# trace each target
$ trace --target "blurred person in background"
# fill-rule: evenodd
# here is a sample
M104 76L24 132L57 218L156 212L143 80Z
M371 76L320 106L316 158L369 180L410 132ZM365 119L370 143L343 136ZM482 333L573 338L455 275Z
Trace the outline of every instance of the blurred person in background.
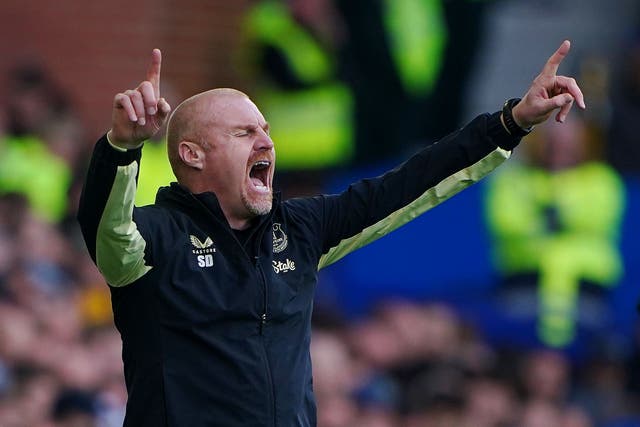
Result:
M518 412L519 406L519 402L514 389L510 383L503 379L488 375L485 376L469 377L463 387L465 396L464 399L464 421L459 425L466 427L509 427L514 425Z
M558 405L564 403L569 398L570 388L570 377L571 375L569 362L565 356L557 351L547 350L537 350L524 354L522 362L519 368L519 376L521 391L525 400L547 402L554 405Z
M59 393L53 406L53 418L55 422L55 427L99 427L97 423L97 403L94 396L86 392L73 389L64 389Z
M598 415L601 402L590 401L578 395L577 388L581 385L571 382L577 372L572 372L572 366L568 358L560 352L546 349L541 349L522 354L519 369L519 389L523 403L521 423L528 426L591 427L595 425L593 419L601 422L608 421ZM586 387L590 392L598 388ZM618 396L610 396L612 400L616 400Z
M0 195L0 297L6 298L8 293L7 284L7 279L15 265L21 257L20 251L15 249L15 242L19 242L22 225L22 220L26 216L29 209L28 200L22 195L14 193Z
M512 163L488 180L485 201L486 218L493 242L495 265L502 279L498 292L501 299L500 305L508 317L525 322L528 318L535 323L537 338L531 339L548 346L562 348L585 346L582 353L594 345L593 337L605 338L611 321L608 293L617 283L623 271L619 242L621 223L625 208L625 187L617 171L597 157L603 145L579 114L571 114L563 126L547 123L536 129L520 160ZM579 340L586 332L591 337Z
M112 320L109 297L105 295L101 279L102 302L97 304L97 298L92 298L91 310L85 308L85 292L91 280L98 281L95 277L97 271L87 255L77 256L69 236L63 235L55 225L41 219L30 210L26 196L14 193L0 195L0 235L7 236L0 241L0 254L4 252L6 258L0 265L0 350L0 372L4 373L0 390L0 426L53 427L50 411L59 388L70 387L93 393L107 388L107 384L116 376L121 394L100 392L100 399L110 397L110 410L118 420L109 426L121 425L126 395L122 382L122 367L119 338L111 325ZM107 322L116 339L98 345L86 335L89 328ZM100 315L98 305L108 313Z
M461 116L466 90L466 83L474 68L475 58L483 39L484 16L489 0L336 0L335 4L344 23L345 35L341 55L343 77L353 91L355 138L355 163L360 164L385 164L426 144L433 142L462 125Z
M520 427L594 427L594 425L582 410L574 407L567 407L543 401L532 400L525 403L523 407L520 419L516 425Z
M624 363L607 355L591 360L579 368L579 381L576 382L573 397L575 403L586 409L597 425L613 425L617 422L627 418L637 426L640 421L636 398L629 388L630 372L625 370ZM629 416L635 412L635 419ZM637 365L637 359L633 359L635 364Z
M255 90L254 97L272 124L280 149L280 170L320 168L330 168L347 164L386 164L426 143L432 142L461 125L461 113L468 76L472 73L475 56L482 41L482 31L487 0L379 0L375 1L291 0L260 0L250 10L246 21L247 63L255 75L250 79Z
M154 49L146 79L136 88L114 95L111 129L96 143L77 215L91 256L111 288L115 322L122 336L128 399L125 425L242 425L251 424L316 425L316 407L311 383L310 336L312 301L318 270L407 222L486 175L506 159L530 127L547 120L552 114L562 123L575 102L584 110L583 96L575 80L556 73L571 44L566 40L551 56L522 99L510 99L499 112L479 116L462 129L429 146L397 168L380 177L355 183L339 195L283 200L272 189L275 155L268 122L248 96L234 89L216 89L198 94L180 104L169 120L168 135L169 158L179 182L160 189L154 205L137 209L134 205L135 189L142 144L158 131L172 109L160 95L161 53Z
M6 405L0 404L0 422L2 426L27 427L49 427L50 409L58 392L58 386L54 377L44 370L31 367L26 364L15 369L14 383L10 392L6 397Z
M10 72L8 78L8 90L9 94L5 102L4 121L4 132L17 137L38 135L42 133L42 127L51 121L65 117L71 113L71 104L65 92L52 80L50 76L41 65L35 62L24 62L15 66Z
M348 348L341 337L331 332L316 328L313 333L313 339L311 345L311 356L314 368L314 390L318 412L318 425L322 427L349 427L355 424L358 410L350 395L355 388L357 371Z
M4 109L5 124L0 141L0 194L15 192L26 196L33 211L42 219L55 223L62 221L68 213L68 193L74 181L74 177L79 175L79 164L83 159L82 150L85 145L81 143L83 132L67 94L56 84L42 67L36 64L27 63L14 67L8 78L8 94Z
M385 319L378 316L360 320L349 326L345 337L351 352L356 373L353 395L358 404L364 412L370 413L374 411L398 413L401 403L401 386L392 373L392 369L400 366L403 355L406 348Z
M242 55L251 74L248 79L252 86L249 92L269 119L273 140L278 142L279 149L278 158L279 170L284 173L285 180L298 181L297 176L303 172L306 181L311 181L311 171L321 171L350 163L353 155L353 102L351 89L340 80L340 51L344 41L344 26L332 0L258 0L252 5L247 13L245 25L245 44Z
M417 374L408 385L405 396L402 410L405 427L436 427L461 426L464 420L463 411L464 406L463 393L465 377L462 367L443 362L439 362Z

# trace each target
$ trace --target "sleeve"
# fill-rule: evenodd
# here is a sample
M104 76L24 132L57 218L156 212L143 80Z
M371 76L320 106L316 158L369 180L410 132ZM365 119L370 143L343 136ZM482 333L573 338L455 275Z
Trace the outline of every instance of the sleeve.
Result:
M521 141L509 135L500 122L500 112L484 114L477 117L465 127L447 136L438 142L427 147L396 168L377 178L362 180L353 184L345 191L337 195L321 196L316 202L319 211L322 245L322 255L319 262L319 269L329 265L355 250L382 237L456 194L484 177L509 157L512 149Z
M126 150L112 146L104 135L95 145L79 204L78 219L89 254L106 280L111 286L120 287L130 284L151 270L145 259L145 250L148 244L142 236L134 219L134 203L138 170L141 154L141 148Z

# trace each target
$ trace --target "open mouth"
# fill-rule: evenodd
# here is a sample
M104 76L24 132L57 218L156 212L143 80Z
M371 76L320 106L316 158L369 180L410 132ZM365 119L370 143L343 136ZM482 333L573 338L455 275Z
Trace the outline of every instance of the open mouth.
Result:
M256 190L263 192L269 192L269 169L271 165L271 162L267 160L260 160L253 163L249 172L249 178Z

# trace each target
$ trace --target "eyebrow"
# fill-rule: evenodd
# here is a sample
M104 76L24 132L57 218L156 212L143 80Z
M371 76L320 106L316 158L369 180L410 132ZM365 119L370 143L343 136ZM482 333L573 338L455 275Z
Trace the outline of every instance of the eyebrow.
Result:
M233 132L241 130L254 130L258 128L262 128L264 130L269 130L270 128L270 123L265 121L264 125L260 126L261 125L251 124L240 124L232 125L228 128L230 132Z

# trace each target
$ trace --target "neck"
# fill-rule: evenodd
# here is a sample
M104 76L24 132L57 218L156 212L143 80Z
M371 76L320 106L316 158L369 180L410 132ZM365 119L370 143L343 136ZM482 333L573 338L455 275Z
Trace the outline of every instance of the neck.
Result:
M235 219L228 217L225 212L225 217L231 228L234 230L242 231L250 227L253 218L245 219Z

